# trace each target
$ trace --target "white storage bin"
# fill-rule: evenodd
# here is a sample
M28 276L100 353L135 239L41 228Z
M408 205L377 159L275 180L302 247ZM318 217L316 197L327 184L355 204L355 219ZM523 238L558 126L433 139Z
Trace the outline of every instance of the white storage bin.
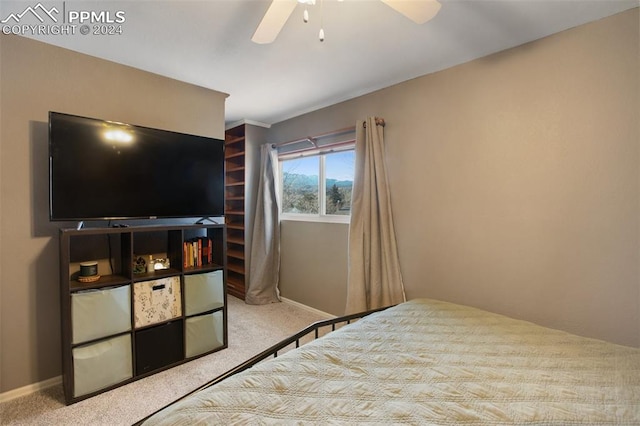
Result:
M131 336L128 334L87 345L73 348L74 390L74 397L87 394L127 380L133 376Z
M180 278L176 276L156 280L140 282L134 284L134 309L135 319L134 323L136 328L163 322L182 315L180 283Z
M224 303L223 278L223 271L215 271L207 273L190 275L184 276L185 286L185 315L192 315L222 307Z
M130 285L119 287L78 292L71 294L72 325L72 342L76 344L127 331L131 329L131 306Z
M186 320L186 343L185 354L187 358L205 353L221 346L224 344L223 317L223 312L219 311L214 313L188 318Z

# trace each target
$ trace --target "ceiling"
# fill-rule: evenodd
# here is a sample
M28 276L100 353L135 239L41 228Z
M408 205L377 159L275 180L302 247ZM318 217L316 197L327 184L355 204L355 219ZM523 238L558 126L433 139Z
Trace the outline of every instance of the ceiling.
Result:
M422 25L417 25L378 0L324 0L322 13L326 40L318 41L320 2L309 8L311 18L308 24L302 22L303 6L298 5L273 44L260 45L251 42L252 35L270 4L269 0L236 0L110 1L93 2L66 0L63 6L68 9L124 11L126 19L122 26L122 36L70 35L34 36L35 39L229 94L226 103L226 123L247 120L271 124L413 78L434 72L638 6L637 0L441 0L442 8L434 19ZM0 14L4 18L10 12L18 12L35 1L3 1ZM42 0L45 5L57 2Z

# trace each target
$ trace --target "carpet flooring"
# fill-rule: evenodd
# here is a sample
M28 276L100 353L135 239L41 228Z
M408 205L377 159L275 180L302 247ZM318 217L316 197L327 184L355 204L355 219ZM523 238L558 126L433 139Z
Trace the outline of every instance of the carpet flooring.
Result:
M62 384L0 404L0 425L130 425L152 413L194 389L310 324L327 317L289 303L278 303L256 306L247 304L236 298L228 296L228 325L229 347L225 349L71 405L65 406Z

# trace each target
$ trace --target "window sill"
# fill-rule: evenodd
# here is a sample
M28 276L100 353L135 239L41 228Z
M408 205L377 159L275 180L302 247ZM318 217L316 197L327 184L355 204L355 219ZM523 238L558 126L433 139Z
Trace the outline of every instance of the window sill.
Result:
M280 216L280 221L296 221L307 222L330 223L336 223L349 224L350 220L350 216L336 215L328 215L324 216L316 215L303 215L288 214Z

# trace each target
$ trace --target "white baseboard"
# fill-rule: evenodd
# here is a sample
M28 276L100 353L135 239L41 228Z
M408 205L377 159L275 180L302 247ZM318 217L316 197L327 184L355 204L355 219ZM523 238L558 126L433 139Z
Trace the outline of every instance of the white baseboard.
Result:
M330 314L320 310L316 309L295 301L282 297L279 298L284 302L305 310L323 317L327 319L334 318L336 317L336 315Z
M62 384L62 376L57 376L52 378L39 382L8 391L0 394L0 403L8 402L9 401L20 397L29 395L36 392L55 386Z

